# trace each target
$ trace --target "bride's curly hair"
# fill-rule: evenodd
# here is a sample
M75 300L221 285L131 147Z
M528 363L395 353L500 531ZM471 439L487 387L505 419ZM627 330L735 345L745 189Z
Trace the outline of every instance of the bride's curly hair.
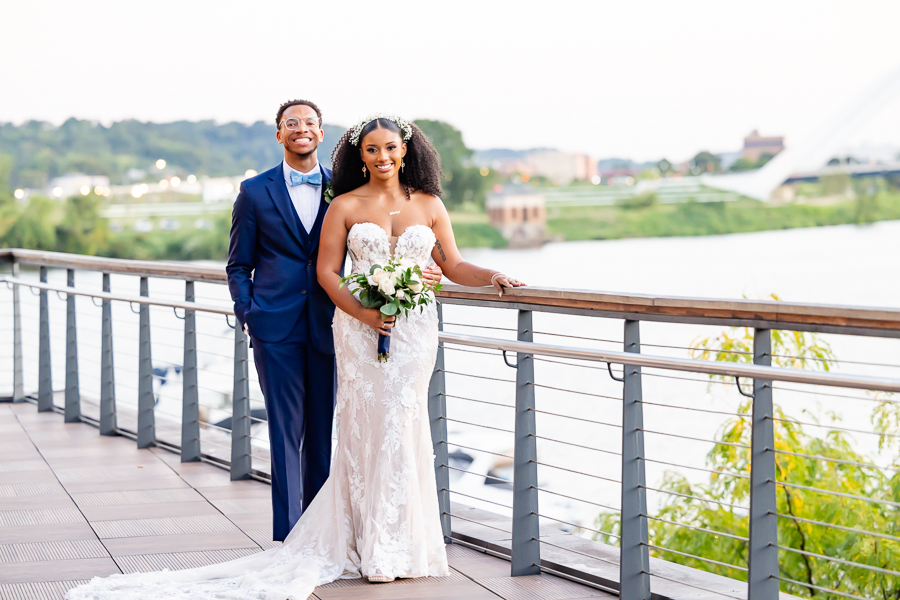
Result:
M412 191L419 191L438 197L442 195L441 179L443 175L440 156L429 139L415 123L410 123L412 136L407 142L407 152L404 158L405 166L399 175L400 181ZM347 193L365 184L368 179L362 172L363 162L360 155L360 147L349 143L353 131L352 127L341 136L332 154L332 164L333 174L332 185L335 197ZM395 132L402 138L401 128L392 120L380 118L367 123L359 135L359 144L371 132L377 129L385 129Z

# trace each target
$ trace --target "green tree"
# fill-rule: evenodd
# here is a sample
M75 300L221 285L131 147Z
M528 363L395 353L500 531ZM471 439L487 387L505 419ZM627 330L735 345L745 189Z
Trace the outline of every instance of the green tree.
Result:
M718 157L707 151L701 151L691 159L690 166L700 172L717 172L721 170L721 161Z
M13 197L9 183L13 162L11 156L4 154L0 154L0 244L14 224L19 214L19 207Z
M25 248L43 250L57 250L56 227L60 219L59 202L40 196L33 196L26 207L22 209L8 211L5 225L3 216L0 216L0 246Z
M95 255L101 250L105 249L108 237L106 220L100 218L101 198L94 195L86 196L73 196L66 201L63 211L63 218L56 228L59 249L64 252L80 254Z
M899 468L877 469L870 458L855 451L845 432L828 428L829 422L815 419L825 426L825 435L807 435L799 422L776 405L774 419L777 480L887 502L877 503L855 498L818 493L807 489L778 486L777 497L779 547L801 551L780 550L780 575L802 583L781 583L782 591L804 597L838 598L815 587L871 598L900 598L900 579L886 571L900 571L900 528L894 503L900 500ZM694 484L676 473L666 472L662 486L669 491L702 499L670 495L649 523L651 545L681 553L653 552L662 559L746 581L748 523L746 510L734 507L749 505L749 480L712 473L706 483ZM750 423L744 416L726 420L716 437L718 442L706 457L709 470L746 476L750 469ZM830 369L835 358L829 347L813 334L773 331L772 363L784 367ZM696 340L693 357L743 363L752 362L752 330L732 329L716 337ZM877 429L895 431L900 425L900 415L896 403L885 397L873 417ZM604 513L597 517L598 530L619 533L618 514ZM833 524L877 533L873 536L829 527L821 524ZM752 406L748 402L739 407L738 414L748 414ZM605 543L616 543L612 536L596 536ZM724 563L717 564L692 558L688 554ZM883 571L869 570L849 563L868 565ZM829 415L830 424L840 421L838 415Z
M482 176L478 168L470 165L468 161L474 153L464 143L461 132L446 122L433 120L417 120L415 122L429 138L440 155L445 179L443 199L449 208L457 208L467 202L482 206L490 183L487 177Z
M663 158L656 165L660 173L664 176L675 171L671 162L664 158Z
M750 170L757 168L757 163L743 157L742 157L737 160L730 166L729 170L735 172Z

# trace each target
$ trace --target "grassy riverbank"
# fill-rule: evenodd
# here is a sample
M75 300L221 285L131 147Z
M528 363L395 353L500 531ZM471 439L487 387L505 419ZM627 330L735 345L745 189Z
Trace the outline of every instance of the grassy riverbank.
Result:
M711 235L807 227L871 222L900 219L900 191L882 191L873 195L861 196L853 200L834 198L806 202L777 205L746 199L730 202L660 204L649 201L644 206L624 205L596 207L552 207L548 209L548 232L567 241L633 238Z
M851 200L839 195L780 205L746 199L730 202L690 202L679 204L661 204L650 198L640 198L612 206L588 207L548 207L548 233L562 240L595 240L646 237L694 236L870 222L900 219L900 191L890 188ZM162 230L156 222L152 231L140 233L130 226L121 231L110 230L108 219L101 217L102 204L98 198L77 196L64 202L36 197L26 206L11 202L0 206L0 247L19 247L145 260L226 260L231 216L227 211L204 216L202 229L194 228L195 217L185 218L177 230ZM490 225L486 214L473 209L451 212L451 218L459 247L506 247L506 240Z

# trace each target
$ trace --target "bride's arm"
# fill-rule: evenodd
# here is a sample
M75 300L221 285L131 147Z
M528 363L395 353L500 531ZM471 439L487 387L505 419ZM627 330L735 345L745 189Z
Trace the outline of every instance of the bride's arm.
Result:
M435 247L432 252L432 257L441 269L446 277L457 284L476 287L493 285L502 297L504 287L517 287L526 285L497 271L477 266L463 260L456 244L448 212L442 201L435 199L434 223L432 228L436 237Z
M363 307L346 286L340 287L340 272L345 260L348 234L347 219L348 211L345 203L336 198L326 212L321 231L317 265L317 280L337 307L349 315L368 325L380 333L389 336L394 317L384 317L378 309L368 309Z

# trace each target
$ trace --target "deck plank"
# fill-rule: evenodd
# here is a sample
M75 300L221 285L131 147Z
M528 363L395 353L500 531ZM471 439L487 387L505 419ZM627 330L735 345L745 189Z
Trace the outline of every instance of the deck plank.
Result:
M58 600L69 589L94 576L196 567L229 560L279 546L272 539L271 487L256 480L231 481L228 472L204 462L181 463L179 456L160 448L138 450L131 439L99 436L96 429L86 424L65 424L58 413L37 413L32 404L0 405L0 452L0 530L0 600ZM364 579L340 580L318 588L310 600L407 600L427 598L438 600L567 600L605 596L601 591L547 575L514 581L509 578L510 562L453 544L447 548L452 574L448 577L399 580L389 584L370 584Z

